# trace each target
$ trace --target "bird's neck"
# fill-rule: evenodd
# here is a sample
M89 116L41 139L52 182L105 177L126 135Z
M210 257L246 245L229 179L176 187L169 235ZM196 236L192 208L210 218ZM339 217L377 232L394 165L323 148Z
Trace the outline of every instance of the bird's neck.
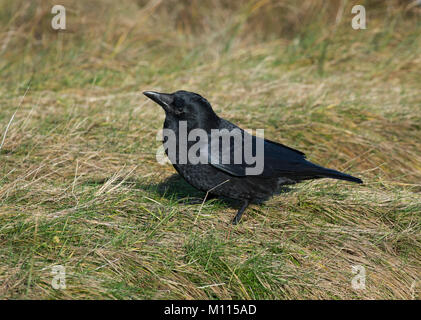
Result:
M212 117L207 119L193 120L186 120L176 119L169 115L166 116L164 123L164 129L168 129L173 130L177 135L181 126L185 126L188 132L195 129L201 129L205 131L210 134L212 129L219 129L220 122L220 118L215 115Z

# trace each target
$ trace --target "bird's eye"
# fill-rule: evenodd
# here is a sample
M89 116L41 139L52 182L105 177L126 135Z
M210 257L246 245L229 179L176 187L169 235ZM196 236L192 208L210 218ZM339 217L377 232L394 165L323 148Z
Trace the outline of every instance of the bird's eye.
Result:
M176 97L172 105L173 109L175 114L180 114L184 113L184 104L182 100Z

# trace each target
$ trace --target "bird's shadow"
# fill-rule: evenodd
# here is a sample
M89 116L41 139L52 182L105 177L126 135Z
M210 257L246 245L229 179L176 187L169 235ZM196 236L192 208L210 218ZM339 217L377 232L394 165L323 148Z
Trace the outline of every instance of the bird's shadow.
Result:
M185 204L201 204L204 200L208 201L218 199L218 202L226 206L235 208L241 203L237 200L232 199L223 197L218 197L198 190L185 181L181 176L177 174L173 174L162 181L158 183L142 184L141 185L137 184L137 188L138 187L146 191L150 191L155 192L163 198Z
M124 184L149 192L157 193L159 196L168 200L183 204L201 204L204 200L209 201L216 201L226 207L238 209L242 201L221 196L217 196L200 191L189 184L178 174L174 174L157 183L143 183L136 179L125 179ZM291 190L288 186L283 186L273 195L278 195L282 193L290 192ZM86 182L89 184L104 184L108 179L100 179L98 180L90 180ZM266 201L263 201L253 202L259 204ZM122 181L116 181L117 183Z
M242 201L226 197L209 194L198 190L185 181L179 174L174 174L157 184L145 184L140 186L142 189L156 192L162 197L171 200L175 200L180 203L187 204L196 204L201 203L205 200L210 201L216 200L221 204L228 207L237 209L241 205ZM282 186L274 195L274 196L292 191L292 189L286 186ZM266 201L260 201L254 202L254 200L252 203L260 204Z

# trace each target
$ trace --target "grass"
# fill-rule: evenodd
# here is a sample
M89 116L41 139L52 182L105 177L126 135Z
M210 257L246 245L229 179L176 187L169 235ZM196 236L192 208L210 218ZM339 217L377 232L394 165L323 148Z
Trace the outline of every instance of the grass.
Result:
M420 11L405 1L366 1L368 30L352 30L351 1L324 2L320 1L253 1L243 4L219 0L187 1L128 1L62 2L67 9L67 31L52 31L50 25L52 1L0 1L0 141L4 140L0 152L0 297L4 299L414 299L420 299L421 249L421 104L420 87L421 80ZM311 161L362 177L364 186L330 180L303 182L264 204L251 206L238 226L229 225L237 205L219 198L200 205L204 195L179 178L171 166L160 166L154 157L159 144L155 137L165 117L162 111L140 93L144 90L172 91L184 89L203 94L213 105L218 114L246 128L265 128L265 137L303 150ZM66 290L53 290L51 269L58 264L66 267ZM351 285L354 265L366 267L366 290L354 290Z

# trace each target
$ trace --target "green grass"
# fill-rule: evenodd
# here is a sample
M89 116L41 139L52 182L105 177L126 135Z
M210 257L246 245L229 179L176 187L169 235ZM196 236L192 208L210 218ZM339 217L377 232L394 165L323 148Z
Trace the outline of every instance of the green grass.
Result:
M368 30L356 31L351 28L350 2L343 8L320 1L286 2L280 8L275 1L252 1L244 5L209 0L202 6L181 1L145 7L143 1L100 2L94 11L87 2L62 2L68 10L68 31L57 33L49 28L51 4L46 1L0 1L0 144L15 111L0 151L0 298L9 299L406 299L420 298L421 250L421 177L420 14L417 8L405 10L401 2L393 0L390 8L367 4ZM364 185L328 180L304 182L263 204L250 206L238 227L229 224L239 204L225 199L212 199L201 205L204 195L179 178L171 165L160 166L154 156L160 143L155 139L164 119L163 112L140 93L145 90L172 91L184 89L204 94L218 114L246 128L265 128L265 137L304 151L311 161L362 177ZM58 264L66 267L66 290L53 290L51 269ZM351 285L353 265L366 267L366 290L354 290ZM342 18L335 22L341 9Z

